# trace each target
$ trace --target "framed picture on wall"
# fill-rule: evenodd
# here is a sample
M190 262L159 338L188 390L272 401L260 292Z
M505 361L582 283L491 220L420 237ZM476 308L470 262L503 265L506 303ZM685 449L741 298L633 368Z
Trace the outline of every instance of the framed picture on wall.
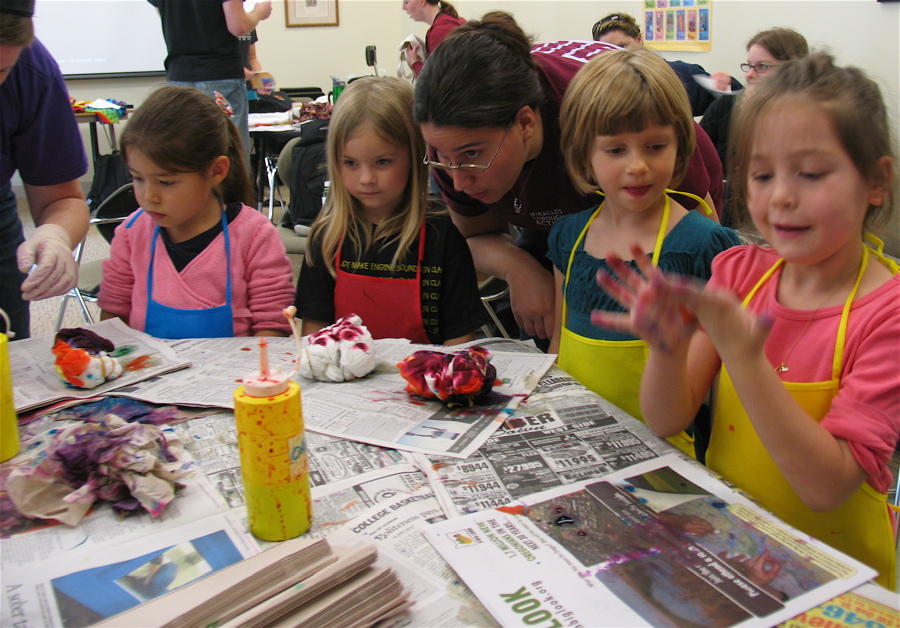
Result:
M286 10L286 26L291 27L316 26L339 26L338 9L338 0L286 0L285 4Z
M710 16L712 0L644 0L643 18L644 30L644 40L647 46L660 50L674 50L707 51L711 50Z

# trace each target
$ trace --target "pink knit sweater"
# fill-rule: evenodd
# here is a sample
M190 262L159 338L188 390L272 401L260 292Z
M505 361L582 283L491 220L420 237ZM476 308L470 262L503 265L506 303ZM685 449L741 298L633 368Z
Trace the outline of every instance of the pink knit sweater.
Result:
M248 336L260 330L291 330L281 311L293 303L294 295L290 262L276 230L263 214L244 205L239 214L229 225L231 254L232 302L235 336ZM150 260L151 239L156 225L148 215L142 214L128 227L133 215L117 227L111 248L111 257L104 262L98 304L102 310L124 318L135 329L144 330L147 303L147 273ZM209 246L179 273L174 266L161 239L157 244L154 265L153 299L164 305L185 309L209 308L224 305L226 292L226 272L224 234L220 233Z

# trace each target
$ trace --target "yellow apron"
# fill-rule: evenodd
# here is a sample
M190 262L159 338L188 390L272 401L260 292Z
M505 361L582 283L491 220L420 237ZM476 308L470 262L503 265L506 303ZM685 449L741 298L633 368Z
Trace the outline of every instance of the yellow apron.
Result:
M894 591L897 586L897 558L893 529L885 494L878 493L866 482L841 506L829 512L815 512L804 505L783 476L760 440L739 398L727 371L723 366L720 373L710 442L706 457L706 464L726 479L753 496L766 508L791 525L878 570L878 582ZM871 251L866 246L857 280L843 308L835 345L831 381L799 383L784 382L785 387L802 408L818 421L823 419L839 389L841 369L850 308L866 269L870 252L897 274L898 267L879 251ZM770 268L744 300L745 308L758 290L783 262L781 258Z
M587 222L571 249L566 270L562 310L562 318L558 364L564 370L588 388L643 422L639 398L640 384L648 353L647 343L641 339L621 341L600 340L581 336L567 328L567 299L565 295L569 285L570 271L574 257L590 225L604 207L602 203ZM652 257L653 266L657 266L666 232L670 213L670 199L667 195ZM691 457L695 457L694 438L683 431L666 439ZM697 196L686 194L700 201L709 210L708 206Z

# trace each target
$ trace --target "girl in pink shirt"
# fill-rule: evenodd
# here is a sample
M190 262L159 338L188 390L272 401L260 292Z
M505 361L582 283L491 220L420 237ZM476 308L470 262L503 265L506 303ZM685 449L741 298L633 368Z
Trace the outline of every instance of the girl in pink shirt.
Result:
M877 84L856 68L837 68L829 55L819 54L787 63L739 108L733 129L734 199L748 210L758 233L770 246L738 246L717 256L706 291L666 276L644 263L640 275L618 264L621 285L607 276L599 282L614 289L630 314L594 314L595 322L633 331L648 340L650 353L641 386L641 406L647 423L658 435L670 435L687 425L716 376L714 421L706 463L790 524L878 570L882 585L897 589L896 522L884 496L892 478L888 465L900 432L900 270L866 231L890 216L896 184L894 151L885 107Z
M216 337L256 335L288 335L289 326L281 311L294 301L290 261L272 223L245 203L252 202L252 188L246 168L242 143L235 127L218 104L197 90L179 86L165 86L154 92L134 114L122 136L121 149L133 178L135 195L141 207L116 229L109 259L105 261L98 302L104 318L119 317L135 328L161 338Z

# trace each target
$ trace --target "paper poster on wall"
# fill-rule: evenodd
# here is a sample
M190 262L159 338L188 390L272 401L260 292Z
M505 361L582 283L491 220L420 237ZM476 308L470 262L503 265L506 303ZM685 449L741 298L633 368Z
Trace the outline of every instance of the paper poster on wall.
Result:
M710 16L712 0L644 0L644 10L643 17L645 43L650 47L661 50L710 51L711 47Z

